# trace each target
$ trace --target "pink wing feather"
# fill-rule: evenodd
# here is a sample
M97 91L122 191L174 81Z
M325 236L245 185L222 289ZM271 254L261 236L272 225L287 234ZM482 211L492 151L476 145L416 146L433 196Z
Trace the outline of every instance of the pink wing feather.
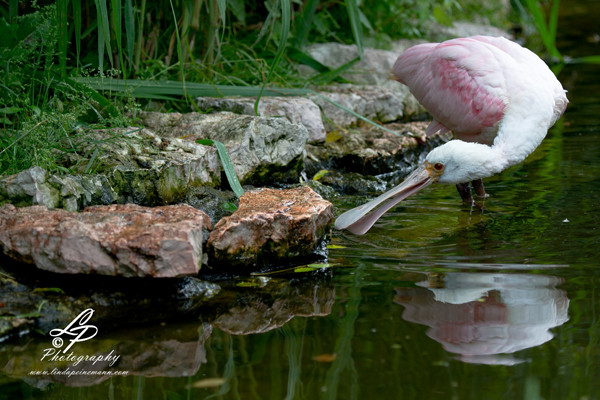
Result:
M430 134L440 131L452 130L459 139L491 144L497 129L497 125L503 116L509 101L500 64L513 61L506 50L500 48L494 43L489 43L496 38L475 37L450 40L441 44L432 43L414 46L405 51L397 60L391 72L397 80L407 85L415 97L435 117L426 133ZM505 40L499 39L503 45Z

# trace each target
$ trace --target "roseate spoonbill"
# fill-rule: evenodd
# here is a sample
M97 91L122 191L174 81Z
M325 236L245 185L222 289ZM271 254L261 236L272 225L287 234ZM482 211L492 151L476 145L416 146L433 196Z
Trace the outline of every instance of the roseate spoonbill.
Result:
M568 103L563 87L544 62L532 52L509 40L499 37L476 36L450 40L440 43L430 43L413 46L400 55L392 69L392 78L408 86L411 92L434 118L427 130L427 135L452 131L456 138L434 149L426 156L426 160L399 185L367 203L346 212L337 218L334 227L360 235L368 231L381 215L402 200L434 182L456 184L463 200L472 202L470 180L477 195L486 196L481 179L498 173L511 166L521 162L541 143L548 130L563 113Z

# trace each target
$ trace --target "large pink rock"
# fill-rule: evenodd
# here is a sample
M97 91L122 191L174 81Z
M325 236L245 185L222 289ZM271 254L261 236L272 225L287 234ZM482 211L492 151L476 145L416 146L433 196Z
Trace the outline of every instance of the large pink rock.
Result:
M210 229L210 218L203 212L188 205L175 205L151 208L130 204L125 205L91 206L79 213L56 209L50 210L43 206L16 208L11 205L0 206L0 246L5 254L19 261L34 264L41 269L62 273L91 273L132 277L171 277L196 274L201 266L202 256L203 228Z
M221 265L236 266L255 266L275 263L292 258L309 255L324 237L333 218L333 205L308 187L300 187L286 190L262 189L247 192L240 198L238 210L232 215L221 219L215 226L209 237L207 248L211 261Z

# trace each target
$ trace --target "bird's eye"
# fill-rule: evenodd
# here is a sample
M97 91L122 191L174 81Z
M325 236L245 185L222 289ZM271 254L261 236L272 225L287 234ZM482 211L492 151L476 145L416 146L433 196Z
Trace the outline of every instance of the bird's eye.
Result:
M435 163L434 165L434 169L438 171L440 171L444 169L444 165L441 163Z

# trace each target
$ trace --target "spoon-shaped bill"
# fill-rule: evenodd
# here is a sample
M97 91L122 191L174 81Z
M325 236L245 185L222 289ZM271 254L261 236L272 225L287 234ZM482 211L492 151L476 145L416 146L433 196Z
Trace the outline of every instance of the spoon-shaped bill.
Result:
M334 227L339 230L346 229L357 235L361 235L367 232L372 226L383 214L402 200L434 182L435 180L432 176L427 162L413 172L399 185L370 201L360 206L345 212L336 219Z

